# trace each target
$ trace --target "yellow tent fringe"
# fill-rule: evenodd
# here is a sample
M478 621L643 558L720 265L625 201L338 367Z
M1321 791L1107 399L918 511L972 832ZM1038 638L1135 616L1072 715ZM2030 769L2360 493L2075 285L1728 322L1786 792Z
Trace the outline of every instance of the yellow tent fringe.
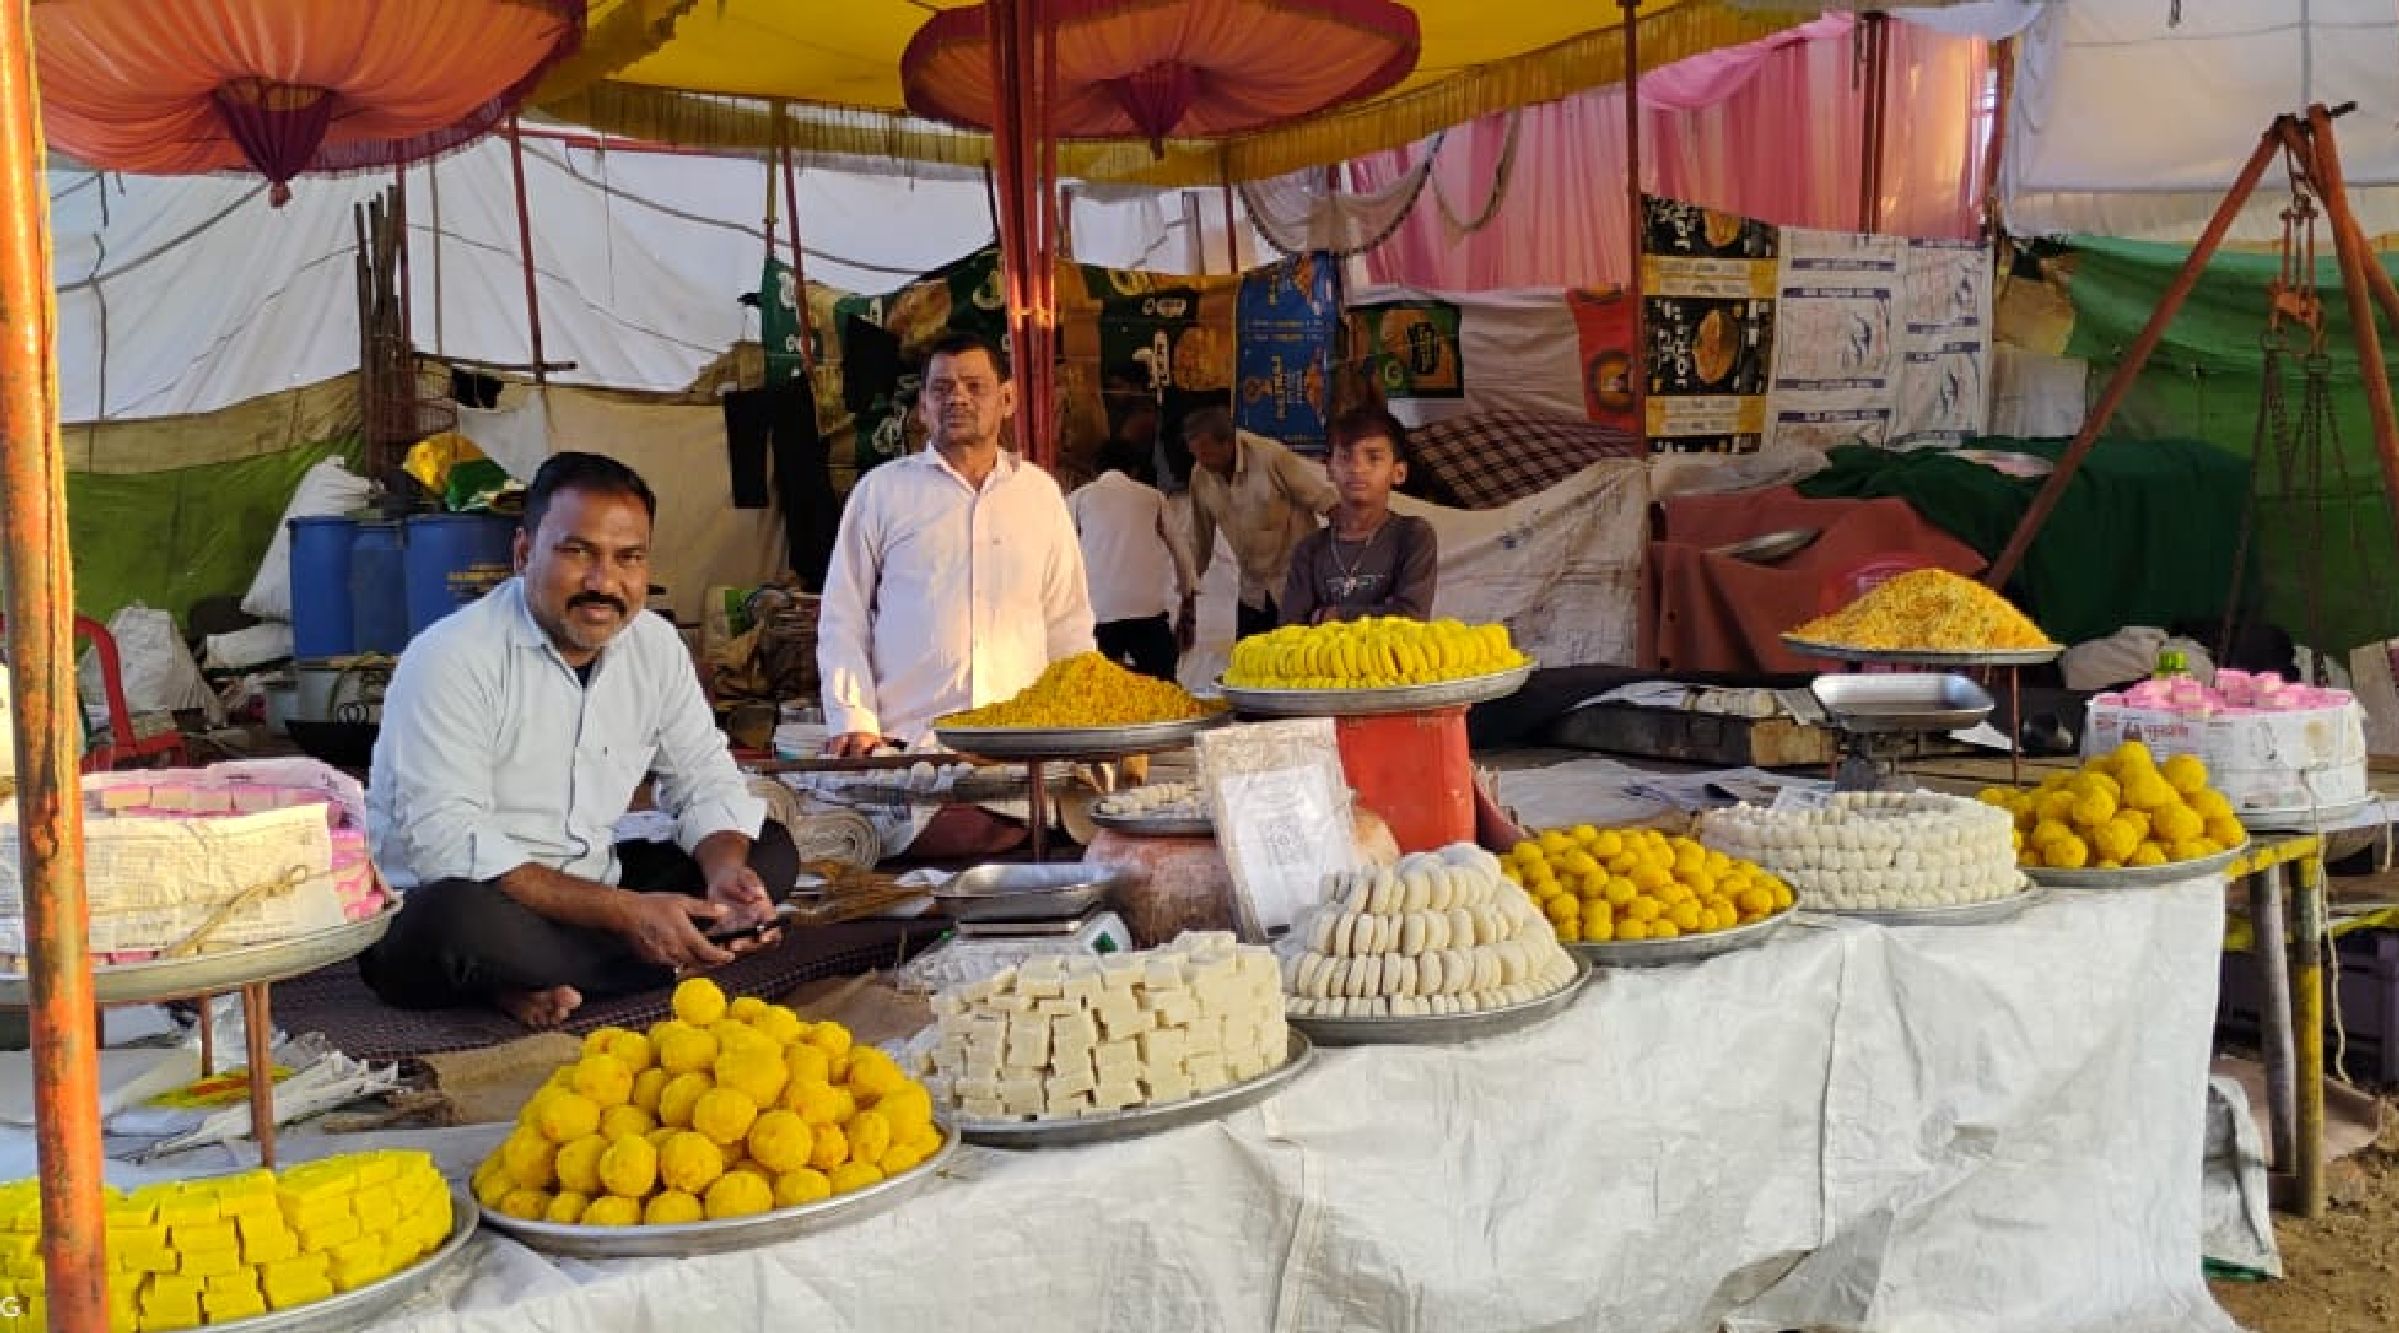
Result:
M1537 50L1469 69L1434 84L1221 143L1170 139L1163 159L1153 157L1145 144L1061 144L1061 173L1071 178L1172 187L1219 185L1222 181L1262 179L1407 145L1445 128L1511 108L1550 101L1624 80L1624 42L1620 23ZM740 151L762 151L773 143L769 105L764 100L661 89L603 80L581 91L539 103L548 114L608 133L682 145ZM990 138L875 109L825 105L794 96L789 140L797 151L916 161L979 169L990 158ZM1645 70L1796 26L1808 14L1737 12L1714 0L1669 1L1671 8L1651 7L1642 18L1641 63Z

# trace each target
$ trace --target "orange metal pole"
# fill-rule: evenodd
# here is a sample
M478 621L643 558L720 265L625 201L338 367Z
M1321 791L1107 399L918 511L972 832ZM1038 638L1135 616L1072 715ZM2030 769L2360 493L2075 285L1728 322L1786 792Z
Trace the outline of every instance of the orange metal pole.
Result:
M2282 117L2262 134L2258 144L2139 334L2125 352L2086 419L2027 510L1998 559L1982 577L1990 588L2002 589L2018 567L2079 468L2114 415L2237 216L2282 145L2287 117Z
M516 118L510 118L509 135L515 206L528 320L530 360L536 385L546 385L546 370L537 287L536 266L532 242L521 140Z
M52 1330L101 1333L108 1327L101 1126L79 781L81 727L74 676L72 579L56 400L55 313L47 195L28 0L15 0L0 11L0 460L0 500L6 508L0 555L9 638L31 996L31 1029L47 1299Z

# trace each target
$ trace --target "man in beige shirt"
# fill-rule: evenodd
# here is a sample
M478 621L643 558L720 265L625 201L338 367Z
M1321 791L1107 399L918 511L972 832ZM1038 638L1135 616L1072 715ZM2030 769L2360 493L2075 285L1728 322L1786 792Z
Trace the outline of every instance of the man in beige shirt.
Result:
M1217 530L1222 529L1240 570L1236 631L1238 638L1272 630L1278 624L1277 596L1285 584L1293 550L1319 527L1318 518L1334 509L1339 497L1323 468L1270 439L1234 427L1229 411L1213 407L1194 414L1184 422L1185 438L1198 465L1190 474L1197 572L1204 577L1214 555Z

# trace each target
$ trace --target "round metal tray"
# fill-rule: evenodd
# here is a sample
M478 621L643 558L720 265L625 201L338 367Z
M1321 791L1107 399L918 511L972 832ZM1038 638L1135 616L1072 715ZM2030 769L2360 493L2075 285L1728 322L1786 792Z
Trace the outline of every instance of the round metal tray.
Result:
M363 1287L298 1307L205 1326L223 1333L333 1333L374 1324L419 1294L458 1261L477 1226L479 1210L471 1196L452 1186L453 1223L450 1236L439 1247L407 1269Z
M1291 1027L1301 1030L1316 1044L1328 1047L1386 1044L1425 1045L1457 1043L1513 1032L1540 1024L1568 1007L1590 977L1593 968L1587 959L1574 957L1575 971L1571 979L1557 990L1534 1000L1502 1008L1455 1015L1339 1017L1290 1015L1287 1020Z
M935 735L941 744L959 753L994 759L1037 760L1139 754L1185 747L1197 733L1223 720L1223 714L1208 714L1201 717L1115 727L1018 728L936 726Z
M1781 931L1793 914L1788 908L1762 920L1722 930L1659 940L1576 942L1565 947L1599 967L1658 967L1702 960L1764 944Z
M2002 897L1978 902L1930 907L1895 909L1807 909L1815 913L1889 926L1947 926L1991 923L2011 919L2044 898L2047 890L2034 886Z
M1361 716L1407 713L1474 704L1511 695L1523 685L1538 665L1530 662L1500 673L1425 684L1359 689L1291 689L1243 687L1217 682L1225 700L1238 712L1250 716L1287 718Z
M2042 664L2055 660L2065 650L2060 646L2032 649L1981 651L1886 650L1847 647L1804 640L1786 634L1781 637L1786 647L1798 654L1840 661L1963 667Z
M2370 795L2350 802L2310 808L2284 808L2235 811L2236 815L2247 830L2254 832L2312 833L2347 821L2383 798Z
M1028 1149L1084 1146L1136 1138L1176 1128L1213 1121L1266 1099L1301 1074L1313 1059L1314 1048L1308 1037L1295 1026L1289 1035L1289 1054L1285 1063L1250 1080L1176 1102L1077 1117L1049 1120L997 1120L959 1119L959 1130L968 1142L996 1148Z
M1774 564L1814 543L1821 534L1821 529L1788 529L1765 534L1741 541L1710 548L1709 553L1761 564Z
M1211 838L1215 837L1215 826L1212 818L1147 815L1121 815L1107 813L1095 805L1089 814L1094 825L1135 836Z
M677 1259L765 1245L879 1214L909 1199L929 1183L961 1142L957 1128L945 1126L944 1144L930 1158L904 1173L861 1189L808 1204L745 1217L674 1224L615 1227L530 1221L489 1214L489 1226L538 1251L585 1259L656 1258Z
M282 981L355 956L381 939L399 909L394 905L372 917L309 935L270 944L201 953L187 957L98 967L93 970L94 998L101 1005L131 1005L231 991L247 984ZM0 973L0 1008L22 1008L30 1005L30 980L24 974Z
M2221 872L2251 851L2253 843L2246 840L2240 844L2203 858L2154 866L2102 869L2092 868L2068 869L2025 867L2024 872L2036 884L2046 888L2129 889L2176 883Z

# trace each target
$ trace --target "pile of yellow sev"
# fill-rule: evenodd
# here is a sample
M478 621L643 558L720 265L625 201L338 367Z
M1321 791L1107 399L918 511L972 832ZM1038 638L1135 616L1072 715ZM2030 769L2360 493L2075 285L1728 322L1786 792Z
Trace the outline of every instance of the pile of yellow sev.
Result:
M1032 685L1008 700L943 717L937 725L951 727L1052 728L1113 727L1182 720L1206 715L1212 708L1177 686L1128 670L1094 651L1053 662Z
M1813 620L1788 631L1790 637L1812 643L1859 649L1929 652L2040 649L2054 647L2044 632L2005 599L1979 583L1942 569L1911 571L1883 583L1834 614Z

